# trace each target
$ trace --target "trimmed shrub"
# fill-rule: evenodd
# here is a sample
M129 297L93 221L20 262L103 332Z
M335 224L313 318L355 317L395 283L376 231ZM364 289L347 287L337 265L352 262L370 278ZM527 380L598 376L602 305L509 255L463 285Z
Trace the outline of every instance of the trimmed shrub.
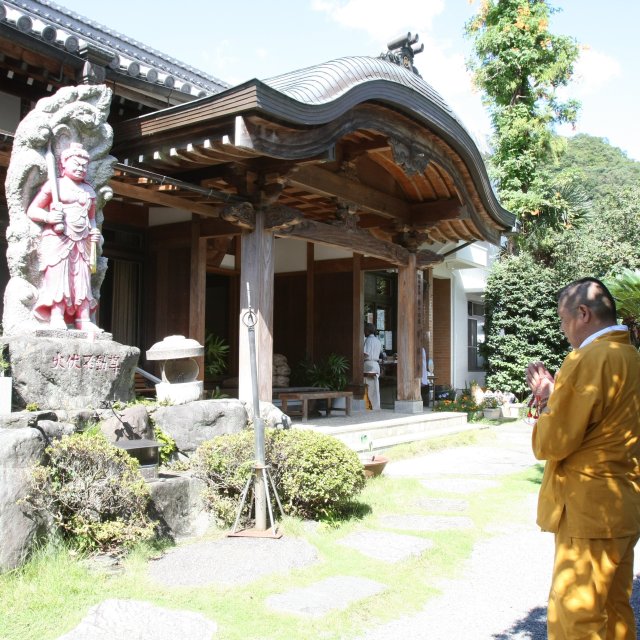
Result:
M315 519L326 519L338 515L345 509L364 486L363 468L356 453L333 437L304 430L279 430L265 429L265 459L270 468L285 513ZM240 496L253 467L254 457L254 434L252 430L246 430L239 433L220 436L201 445L194 455L192 468L196 476L204 480L207 486L206 497L208 506L220 525L227 525L233 522L240 500ZM248 511L243 516L245 520L250 516Z
M290 430L276 430L271 433L272 445L272 456L271 463L275 471L276 483L285 513L315 519L330 518L342 512L345 508L362 489L365 482L363 467L356 453L334 437L307 430L294 429Z
M52 521L66 539L74 546L84 551L114 551L132 546L138 542L153 537L155 526L147 514L149 495L146 483L138 471L139 463L123 450L113 446L100 434L73 434L51 444L46 451L48 459L46 463L34 466L30 487L24 502L28 509L44 520Z

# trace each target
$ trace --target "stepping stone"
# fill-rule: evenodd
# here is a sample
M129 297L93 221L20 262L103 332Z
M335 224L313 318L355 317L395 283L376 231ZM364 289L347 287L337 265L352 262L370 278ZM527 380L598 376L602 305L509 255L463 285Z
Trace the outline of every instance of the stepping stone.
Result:
M470 518L462 516L437 516L409 515L407 516L387 516L379 518L378 522L382 526L397 529L423 531L439 531L457 529L466 529L471 528L475 525Z
M419 555L434 545L433 541L420 537L381 531L368 530L351 533L338 542L343 545L350 547L371 558L392 563L400 561L410 556Z
M417 504L418 507L429 511L440 512L464 512L468 510L469 505L467 500L459 499L452 499L428 498L420 501Z
M93 607L76 628L59 638L59 640L134 640L151 637L155 640L211 640L217 630L217 624L199 613L181 610L166 609L144 601L109 599Z
M280 539L256 538L227 538L190 544L172 550L149 566L149 574L152 579L167 586L203 586L214 585L229 586L247 584L269 574L286 572L290 570L311 565L318 560L318 553L315 547L303 539L284 537Z
M498 486L498 483L492 480L476 478L436 478L422 481L422 485L429 490L446 492L464 494L479 492Z
M369 579L347 576L337 576L324 579L308 587L294 589L285 593L269 596L266 601L268 607L277 611L319 618L332 611L346 609L351 603L379 593L386 589L386 585Z

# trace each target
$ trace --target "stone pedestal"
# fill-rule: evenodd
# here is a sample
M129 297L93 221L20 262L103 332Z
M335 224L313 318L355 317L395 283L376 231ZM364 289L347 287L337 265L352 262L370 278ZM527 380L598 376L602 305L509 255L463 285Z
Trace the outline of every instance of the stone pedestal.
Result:
M72 330L64 331L39 330L34 333L18 335L6 339L9 349L13 382L14 404L21 409L32 402L40 409L98 409L108 401L128 402L132 397L133 379L139 356L139 349L112 341L110 334L101 333L95 334Z
M415 414L423 412L423 404L422 400L417 401L407 400L395 400L394 407L395 412L402 413L406 413Z
M203 396L203 381L193 381L182 383L171 383L165 382L156 384L156 395L159 402L166 401L175 404L184 404L196 401L201 400Z

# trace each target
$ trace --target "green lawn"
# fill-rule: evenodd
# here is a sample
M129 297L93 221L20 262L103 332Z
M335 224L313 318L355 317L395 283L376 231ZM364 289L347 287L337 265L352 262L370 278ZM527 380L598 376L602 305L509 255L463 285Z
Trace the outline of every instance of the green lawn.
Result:
M314 638L338 639L358 636L364 626L418 611L428 599L436 595L435 579L455 577L477 541L490 535L499 523L515 523L527 520L526 498L538 489L541 470L535 467L525 472L497 479L499 487L465 496L470 506L465 515L473 520L475 528L442 532L403 532L432 539L435 545L421 555L393 564L380 562L340 545L338 540L357 528L380 529L377 519L382 515L429 513L417 505L426 497L453 497L427 490L418 480L383 476L369 481L359 500L358 516L345 521L310 527L298 520L287 518L281 524L286 535L304 537L319 550L320 562L277 577L267 576L249 585L235 588L169 588L153 583L147 578L146 571L150 550L140 549L125 561L125 571L112 575L91 567L81 558L60 547L44 549L20 570L0 577L0 640L54 640L78 624L90 607L107 598L125 598L145 600L164 607L197 611L216 621L220 627L216 638L223 640ZM267 596L338 575L346 575L370 578L388 585L387 591L355 604L346 610L315 620L273 612L263 605ZM440 440L411 444L388 453L394 460L436 449L492 441L492 430L486 430ZM210 536L222 536L225 532L211 531Z

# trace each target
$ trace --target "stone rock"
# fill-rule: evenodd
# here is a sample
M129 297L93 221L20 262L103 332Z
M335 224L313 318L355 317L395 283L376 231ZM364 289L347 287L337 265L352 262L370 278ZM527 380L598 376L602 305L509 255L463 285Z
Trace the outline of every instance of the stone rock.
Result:
M100 424L100 430L104 434L108 441L114 443L123 439L131 440L144 439L154 439L154 429L150 422L149 416L145 407L141 405L134 406L123 409L125 410L112 412L111 416L104 420Z
M0 428L5 429L22 429L33 426L41 420L59 421L56 412L50 411L22 411L20 412L14 412L10 414L0 416Z
M44 420L38 423L39 429L29 428L0 429L0 541L0 572L10 570L18 566L23 562L32 546L45 531L44 525L26 515L22 506L16 503L25 496L29 482L31 468L42 460L45 449L51 439L58 438L68 432L68 425L51 421Z
M204 400L182 405L163 407L157 407L152 414L152 419L158 427L170 435L174 439L179 450L186 453L190 453L196 450L201 443L219 435L239 432L247 426L247 414L244 404L238 399L220 399L218 400Z
M86 616L76 628L62 636L57 640L129 640L135 638L154 638L154 640L211 640L218 628L215 622L196 612L163 608L144 601L109 599L91 608Z
M260 401L260 413L264 422L264 426L268 428L278 428L287 429L291 427L292 421L290 417L282 412L281 409L270 403ZM244 402L245 407L248 417L248 422L253 422L253 417L254 415L252 403Z
M160 522L161 534L175 538L204 534L209 526L210 519L205 507L202 497L204 483L200 480L188 475L161 473L158 478L153 480L148 483L151 499L151 516Z
M132 396L134 371L138 361L139 349L103 339L89 340L74 336L79 332L67 331L65 337L47 337L24 334L7 338L10 356L14 390L14 403L22 407L34 402L40 409L97 409L109 400L127 402Z

